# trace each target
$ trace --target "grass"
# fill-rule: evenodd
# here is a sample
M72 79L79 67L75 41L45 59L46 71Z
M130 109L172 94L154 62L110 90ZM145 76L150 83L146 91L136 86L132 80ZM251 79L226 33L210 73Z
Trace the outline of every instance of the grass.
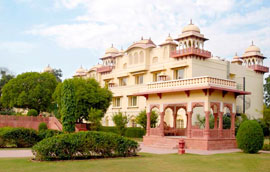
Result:
M143 140L143 138L128 138L138 142L142 142Z
M176 171L187 172L192 172L196 171L203 172L208 172L212 171L217 172L239 172L244 171L253 172L257 171L270 172L270 154L246 154L242 153L222 154L204 156L200 155L190 155L192 154L179 155L175 154L159 155L140 153L138 157L105 159L99 159L72 161L43 162L33 162L28 158L0 158L0 172L26 172L30 171L47 172L58 172L62 171L69 172L115 172L147 172L151 171L160 172L172 172Z

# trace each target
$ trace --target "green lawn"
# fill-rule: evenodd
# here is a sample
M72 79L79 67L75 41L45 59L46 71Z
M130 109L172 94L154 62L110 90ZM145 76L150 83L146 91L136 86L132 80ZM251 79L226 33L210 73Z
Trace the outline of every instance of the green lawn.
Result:
M0 158L0 172L63 172L61 171L68 172L108 172L175 172L173 171L182 172L208 172L212 171L217 172L241 172L239 171L248 172L270 172L270 154L245 154L241 153L223 154L213 155L207 156L186 154L184 155L171 154L165 155L157 155L141 153L139 157L123 158L105 159L89 160L69 161L47 162L33 162L27 158Z

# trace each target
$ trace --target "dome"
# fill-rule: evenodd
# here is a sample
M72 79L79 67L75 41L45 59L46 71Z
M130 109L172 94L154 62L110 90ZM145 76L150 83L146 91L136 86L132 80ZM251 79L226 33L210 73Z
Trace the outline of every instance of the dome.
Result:
M166 39L166 42L172 42L173 40L171 36L170 37L170 33Z
M105 54L112 53L119 53L118 49L114 48L113 46L113 44L110 48L106 49Z
M240 58L237 54L236 52L235 55L233 58L233 60L239 60Z
M48 66L44 68L44 72L53 72L53 70L50 66L49 64Z
M245 53L252 52L259 52L260 54L260 48L254 45L252 40L252 45L249 46L245 51Z
M192 23L192 19L190 23L190 24L184 27L182 31L182 33L186 32L190 32L191 31L200 33L200 31L199 27L198 27Z
M76 73L85 73L86 72L85 68L84 70L82 66L78 69L77 69Z

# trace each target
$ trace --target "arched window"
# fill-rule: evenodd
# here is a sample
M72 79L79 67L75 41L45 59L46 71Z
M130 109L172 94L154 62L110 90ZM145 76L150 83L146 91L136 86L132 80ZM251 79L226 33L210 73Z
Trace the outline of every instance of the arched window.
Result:
M153 57L152 62L153 64L158 62L158 57Z
M126 69L127 68L127 64L125 62L123 65L123 69Z
M140 63L143 63L144 61L144 54L142 50L140 53Z
M138 64L138 54L137 51L134 55L134 64Z
M133 58L131 54L129 54L129 64L132 64L133 62Z

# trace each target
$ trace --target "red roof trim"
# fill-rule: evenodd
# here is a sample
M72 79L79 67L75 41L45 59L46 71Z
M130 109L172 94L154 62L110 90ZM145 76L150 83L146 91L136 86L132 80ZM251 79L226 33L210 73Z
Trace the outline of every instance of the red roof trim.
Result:
M252 93L250 92L249 92L233 89L224 88L220 87L209 86L205 86L203 87L198 87L188 88L184 88L178 89L180 88L172 89L174 88L160 90L154 91L148 91L135 94L132 95L141 96L152 94L163 93L182 92L187 91L198 90L207 89L211 89L225 91L241 94L239 95L248 95Z

